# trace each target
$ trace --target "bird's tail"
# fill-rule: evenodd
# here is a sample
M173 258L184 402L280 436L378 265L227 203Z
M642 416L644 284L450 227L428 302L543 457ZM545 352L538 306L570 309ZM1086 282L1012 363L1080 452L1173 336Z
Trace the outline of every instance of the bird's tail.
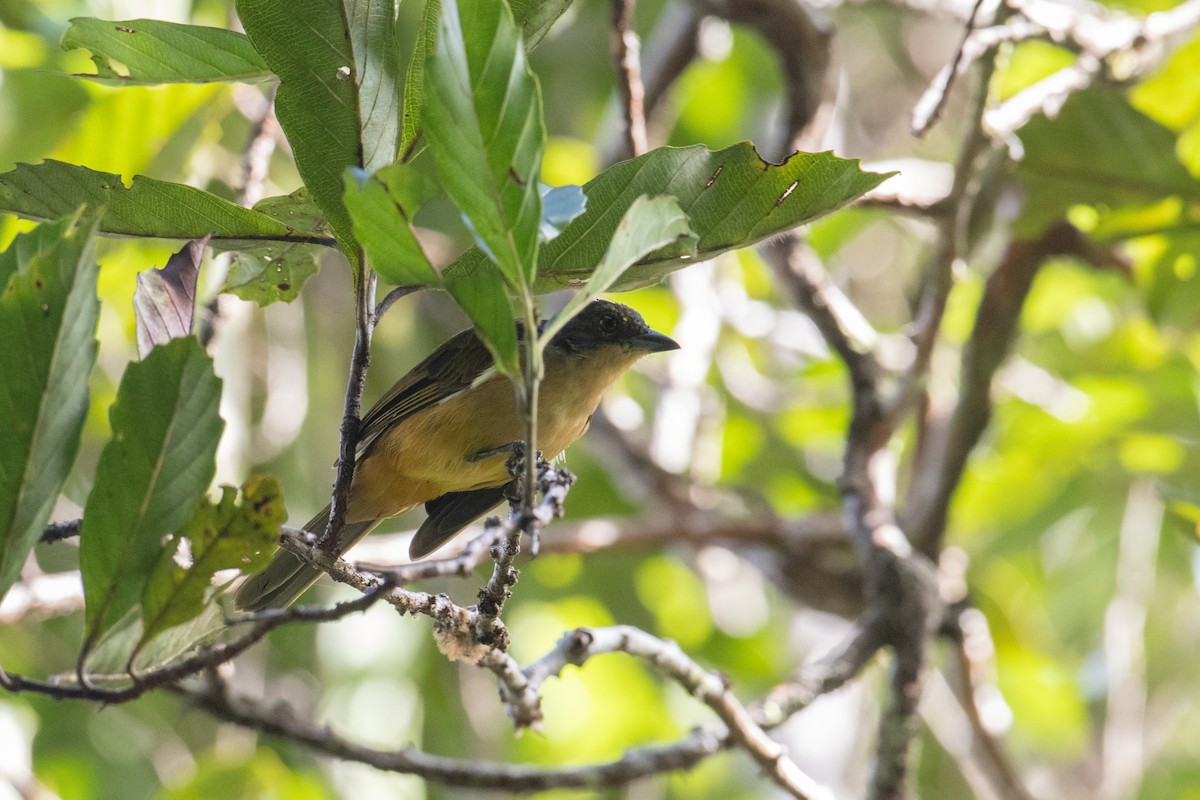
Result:
M266 568L249 578L238 590L235 596L235 604L241 610L251 612L273 607L282 608L291 604L319 578L322 572L291 552L280 550ZM375 521L345 523L339 533L338 554L343 553L364 537L379 523ZM304 526L305 531L319 534L327 527L331 507L327 507Z

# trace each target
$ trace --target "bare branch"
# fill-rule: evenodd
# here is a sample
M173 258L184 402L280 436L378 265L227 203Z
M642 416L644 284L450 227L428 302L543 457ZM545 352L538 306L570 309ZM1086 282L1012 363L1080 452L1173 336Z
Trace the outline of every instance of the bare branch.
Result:
M281 625L297 621L316 622L332 621L365 609L381 598L390 587L382 582L361 597L329 608L298 606L287 609L272 609L247 618L252 624L249 630L229 642L204 647L188 657L169 665L133 675L111 676L113 680L128 684L118 688L108 688L91 684L103 682L104 676L88 675L89 683L38 681L0 670L0 688L13 693L29 692L61 699L91 700L109 704L120 704L136 699L153 690L171 685L233 659Z
M355 467L363 391L370 358L370 348L375 310L376 273L365 264L365 256L359 252L355 274L355 337L340 429L339 457L336 466L336 475L331 497L330 518L319 545L332 553L338 549L339 533L344 524Z
M399 300L422 289L422 285L406 285L393 288L377 305L372 313L371 322L372 326L377 325L387 311Z
M625 147L627 158L644 154L649 148L647 137L644 106L645 100L645 90L642 82L640 59L640 42L634 27L636 0L612 0L612 22L611 47L618 78L618 86L622 101L625 129Z
M965 55L972 38L972 34L978 24L981 10L988 0L976 0L966 23L961 40L950 61L938 74L931 85L918 101L913 111L911 128L914 136L921 138L940 119L955 79L972 61Z
M211 689L197 690L177 688L177 692L216 717L258 731L300 743L315 751L343 760L366 764L380 770L410 774L445 785L519 792L530 792L558 788L582 788L593 789L623 786L641 778L669 771L689 769L727 746L719 730L701 728L676 744L633 750L614 762L557 769L549 769L469 759L454 759L423 753L411 747L388 751L371 748L347 741L327 728L298 720L287 710L266 707L249 699L228 697L223 691Z
M826 83L831 55L831 32L826 25L820 24L806 3L789 0L692 0L708 13L753 28L776 53L783 74L788 112L782 128L783 134L779 149L786 154L798 149L816 119L828 92Z
M491 552L495 563L492 576L479 594L478 619L476 625L476 637L481 644L506 649L508 636L499 619L511 587L517 582L518 572L513 564L519 551L519 536L523 532L536 542L542 526L563 514L563 501L576 476L568 471L554 469L538 455L536 459L539 485L535 491L540 491L543 499L539 504L526 513L527 492L518 491L519 502L506 524L492 519L489 526L499 528L502 532ZM525 476L522 466L527 458L523 452L510 460L510 471L519 475L518 484Z

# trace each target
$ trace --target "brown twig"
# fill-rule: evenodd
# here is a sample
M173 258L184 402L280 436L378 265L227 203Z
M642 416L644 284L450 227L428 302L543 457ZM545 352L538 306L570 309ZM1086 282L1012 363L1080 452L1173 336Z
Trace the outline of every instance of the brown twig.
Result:
M790 0L693 0L710 14L724 18L733 23L746 25L756 31L773 50L779 62L787 95L787 113L782 126L783 134L779 148L784 155L799 148L817 117L828 93L826 84L831 55L832 32L817 20L807 4Z
M942 68L931 85L918 101L913 110L911 128L912 134L920 139L939 120L949 98L950 91L957 75L971 63L971 58L966 57L968 47L972 40L972 34L979 23L980 13L987 0L976 0L965 25L960 42L949 63Z
M611 47L618 78L618 86L621 97L625 127L625 140L626 157L635 157L643 154L649 150L644 108L645 92L641 76L640 53L640 41L633 27L637 0L612 0L612 20Z
M319 545L331 553L339 550L339 534L344 523L355 467L363 390L370 359L370 347L375 315L376 274L365 262L365 256L359 252L355 271L355 337L339 435L339 454L331 499L330 517Z
M981 703L986 694L996 696L995 702L1001 702L993 678L995 649L985 616L977 609L962 602L947 615L947 626L950 631L955 680L952 687L969 724L971 735L970 748L977 754L976 758L1001 798L1016 800L1032 800L1032 796L1024 784L1011 758L991 726L986 723Z
M424 288L422 285L404 285L393 288L376 306L371 317L371 322L372 326L377 325L387 311L399 300Z

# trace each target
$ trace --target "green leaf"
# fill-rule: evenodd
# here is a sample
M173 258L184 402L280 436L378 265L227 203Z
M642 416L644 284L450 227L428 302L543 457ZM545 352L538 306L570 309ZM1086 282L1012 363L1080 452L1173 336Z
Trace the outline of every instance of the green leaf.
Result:
M1084 204L1104 207L1099 210L1146 209L1168 198L1178 198L1175 211L1166 219L1156 213L1150 229L1157 230L1177 224L1187 225L1200 205L1200 183L1175 156L1175 136L1169 129L1132 107L1121 93L1108 88L1094 88L1071 95L1054 120L1038 115L1018 132L1024 147L1024 156L1017 166L1017 175L1026 193L1024 210L1014 226L1018 235L1037 236L1046 226L1060 219L1071 206ZM1135 224L1114 226L1104 234L1107 239L1135 235L1146 230Z
M839 209L891 176L861 171L858 160L841 159L830 153L796 153L779 165L764 162L750 143L743 142L715 153L702 146L657 149L609 168L585 185L587 211L566 227L562 234L541 248L535 291L550 292L585 283L604 255L621 219L638 196L667 194L676 197L699 240L694 251L683 241L667 246L643 258L612 285L609 291L625 291L656 283L671 272L728 251L745 247ZM463 269L473 269L486 256L473 249L447 267L443 274L446 279Z
M96 328L100 308L96 290L98 270L93 248L96 214L46 224L19 236L0 256L0 343L0 401L6 420L0 442L0 596L6 593L18 576L28 554L38 540L75 459L88 406L88 379L97 354Z
M420 141L422 108L424 104L424 75L426 58L435 48L441 0L426 0L410 64L406 75L403 101L404 107L402 124L403 134L400 151L403 161L410 161L423 150ZM573 0L511 0L510 5L515 23L522 30L525 50L530 51L542 40L553 24L569 7Z
M188 186L136 175L127 188L120 176L48 159L40 165L20 164L12 171L0 175L0 211L38 220L57 219L72 213L81 205L104 209L99 228L99 233L124 236L196 239L211 234L215 241L256 239L314 241L314 237L265 214L238 206L210 193Z
M376 172L395 160L400 140L400 82L401 65L396 22L398 0L341 0L347 18L354 59L354 73L358 91L358 117L363 156L359 163L367 172Z
M291 144L298 170L313 200L325 215L337 239L353 260L355 250L350 219L343 202L342 172L349 166L361 166L372 172L395 159L399 127L398 64L395 36L395 3L368 0L238 0L237 10L249 37L281 82L276 97L276 115Z
M188 336L191 332L195 309L195 294L200 265L207 243L207 237L189 242L179 251L171 256L162 269L151 268L139 274L133 299L139 357L145 357L157 344L165 344L173 338Z
M496 366L504 374L514 378L520 374L520 366L513 309L509 299L506 283L495 264L481 256L480 260L459 270L453 275L443 275L445 287L474 323L477 334L491 352Z
M241 246L234 254L222 291L265 307L275 302L293 302L306 282L319 271L319 250L309 245L273 242Z
M436 46L437 28L442 0L426 0L414 48L405 78L403 101L402 138L399 151L404 162L411 161L419 151L417 146L420 135L421 118L424 101L424 82L425 62Z
M253 209L269 216L283 223L293 230L317 236L327 236L329 232L329 225L318 207L313 201L307 190L303 187L287 195L267 197L254 204Z
M172 545L187 540L192 563L186 568L177 564L175 548L170 546L163 550L145 586L142 597L143 626L142 641L146 643L166 630L194 619L204 610L206 597L214 575L220 570L237 568L249 574L265 567L274 553L281 527L287 516L278 481L271 476L253 476L243 484L240 499L237 488L223 485L221 498L215 505L205 496L190 520L173 538Z
M405 164L396 164L375 176L369 176L360 170L350 169L345 176L345 202L350 212L356 238L368 256L372 266L385 280L399 285L416 284L427 286L441 286L440 277L425 254L412 229L412 221L421 204L422 189L414 185L421 177Z
M108 21L92 18L74 18L62 38L64 50L83 49L90 50L98 74L76 76L123 84L200 83L220 81L259 82L271 80L275 77L245 35L229 30L153 20Z
M575 294L558 315L547 326L539 338L545 343L588 304L610 288L628 268L650 253L670 245L695 246L696 237L689 227L688 219L673 196L646 197L642 195L633 202L619 223L607 250L583 289Z
M526 51L531 50L539 44L553 25L570 6L573 0L510 0L510 5L515 22L522 30Z
M94 487L87 500L81 534L80 562L85 596L86 637L84 653L140 599L142 587L162 550L164 537L180 528L189 518L212 479L215 469L215 452L224 425L217 412L222 387L209 358L194 337L176 339L153 350L143 361L128 364L109 415L113 435L100 456Z
M477 236L513 287L530 286L536 270L541 203L538 180L545 137L540 89L526 62L520 35L506 4L495 0L446 0L442 5L436 50L426 64L424 130L446 191L470 221Z

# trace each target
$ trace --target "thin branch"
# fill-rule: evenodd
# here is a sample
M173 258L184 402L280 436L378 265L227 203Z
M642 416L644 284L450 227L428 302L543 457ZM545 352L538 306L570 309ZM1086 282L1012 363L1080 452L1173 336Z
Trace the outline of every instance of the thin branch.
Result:
M769 738L747 709L734 697L724 676L703 669L674 643L662 640L631 626L615 626L607 628L580 629L563 636L557 647L524 670L531 684L537 688L548 677L559 674L566 665L581 665L594 656L605 653L623 652L649 662L714 711L726 725L733 745L747 751L776 784L793 796L799 798L832 798L832 794L805 774L789 759L781 746Z
M982 121L990 91L991 78L995 70L995 58L993 53L981 63L962 144L954 168L954 177L950 191L943 203L946 212L938 219L938 239L930 263L923 274L925 285L913 323L912 339L914 347L912 362L901 378L892 396L887 400L885 414L891 427L897 425L901 415L911 408L924 388L941 324L954 280L954 267L967 248L967 235L978 189L977 177L979 160L989 144Z
M828 26L820 23L807 4L793 0L692 0L707 12L736 24L743 24L755 30L775 53L779 61L787 97L787 114L782 126L783 134L779 149L786 155L800 147L826 99L828 71L831 57L832 34Z
M363 610L379 600L390 587L382 583L361 597L329 608L298 606L286 609L274 609L246 618L253 623L248 631L229 642L203 647L192 655L173 664L133 675L112 676L117 680L132 683L120 688L107 688L87 683L40 681L0 670L0 688L12 693L36 693L59 699L91 700L109 704L120 704L136 699L153 690L171 685L233 659L266 636L270 631L285 624L298 621L315 622L332 621ZM100 681L104 676L88 675L90 682Z
M360 421L362 396L370 357L370 348L375 310L376 273L365 263L365 256L360 252L358 256L355 277L355 337L340 429L339 455L331 499L330 518L319 545L331 553L339 550L339 535L345 520L354 473Z
M644 106L645 100L645 90L642 82L640 59L640 41L633 27L637 0L612 0L612 20L611 47L618 78L617 82L621 97L625 127L625 146L627 158L645 154L649 148L647 137Z
M418 284L414 285L406 285L393 288L376 306L372 314L371 321L372 326L377 325L387 311L399 300L424 288L423 286Z
M942 68L930 86L915 105L912 116L911 130L914 136L921 138L939 120L949 98L950 91L956 78L972 61L966 55L974 31L979 22L981 10L989 0L976 0L965 25L960 42L954 53L950 62Z
M967 719L971 733L971 748L976 754L975 759L997 790L998 796L1007 800L1033 800L1009 754L996 734L994 724L988 724L986 717L995 715L985 711L982 703L1003 704L993 680L995 649L985 616L977 609L965 604L954 609L946 618L951 630L955 678L952 688Z
M297 720L289 711L265 706L245 698L233 698L213 689L197 690L177 688L177 692L217 718L257 731L299 743L316 751L342 760L365 764L379 770L409 774L444 785L515 792L532 792L558 788L598 789L623 786L639 779L669 771L685 770L727 747L720 730L700 729L678 743L629 751L621 758L609 763L552 769L468 759L454 759L424 753L412 748L381 750L346 741L328 728Z
M476 626L476 637L481 644L507 649L507 633L498 619L519 575L513 563L519 552L519 538L523 532L536 542L542 526L562 515L565 497L576 477L566 469L555 469L539 457L535 457L539 484L531 491L518 491L518 503L508 521L490 520L488 527L498 530L493 535L498 542L490 550L495 563L491 577L479 593L478 618ZM523 452L510 459L510 471L523 475L517 483L527 480L522 467L529 460ZM529 508L530 494L541 491L542 499L540 504Z

